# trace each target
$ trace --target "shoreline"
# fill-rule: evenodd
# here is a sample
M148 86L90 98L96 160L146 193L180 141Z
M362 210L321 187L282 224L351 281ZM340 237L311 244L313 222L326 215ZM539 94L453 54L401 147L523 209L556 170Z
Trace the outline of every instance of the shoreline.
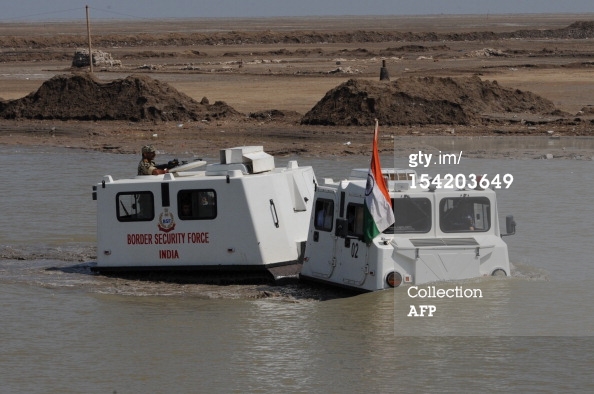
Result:
M310 127L287 125L281 127L278 123L237 125L232 123L219 122L215 124L184 124L171 122L154 125L143 123L134 124L129 122L27 121L0 121L0 145L37 147L47 146L96 151L114 154L138 154L144 144L153 144L162 155L215 156L219 150L234 146L253 145L262 145L267 152L275 156L327 157L368 156L371 151L373 129L366 127ZM594 161L594 137L549 135L545 133L494 135L490 133L466 132L457 128L447 128L450 132L437 131L433 128L415 130L415 134L392 127L380 127L380 152L387 155L391 152L401 157L418 152L463 151L463 157L470 158L510 159L562 159Z

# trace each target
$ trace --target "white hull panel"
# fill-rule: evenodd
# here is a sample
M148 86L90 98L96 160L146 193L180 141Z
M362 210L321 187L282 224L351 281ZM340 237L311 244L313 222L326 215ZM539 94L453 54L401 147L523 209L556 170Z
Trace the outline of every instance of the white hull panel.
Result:
M114 181L108 175L96 187L98 235L97 270L102 271L163 269L214 270L218 267L233 269L269 268L298 263L306 240L312 205L315 177L311 167L298 167L294 161L286 168L272 168L257 174L249 172L250 164L227 163L215 164L216 175L209 175L209 170L181 175L171 174L139 177ZM263 163L270 167L270 158ZM224 172L225 165L232 169Z
M491 275L500 272L511 275L507 247L501 238L495 194L493 190L436 190L408 189L397 169L387 169L387 174L392 174L399 182L389 181L389 188L394 207L396 222L392 229L379 235L369 245L362 241L362 217L360 213L364 204L365 182L359 176L340 182L328 180L316 192L303 266L300 274L301 278L365 292L391 288L387 281L388 275L395 274L402 279L397 285L417 285L431 282L461 280ZM326 218L330 212L331 225L326 225L327 221L316 222L316 213L324 208Z

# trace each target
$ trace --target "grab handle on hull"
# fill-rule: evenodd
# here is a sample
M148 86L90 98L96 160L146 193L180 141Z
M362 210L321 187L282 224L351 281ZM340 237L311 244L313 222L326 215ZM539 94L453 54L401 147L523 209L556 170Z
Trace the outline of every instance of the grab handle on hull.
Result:
M280 227L279 226L279 222L277 213L275 205L273 199L270 199L271 211L273 217L273 221L275 225L276 228Z

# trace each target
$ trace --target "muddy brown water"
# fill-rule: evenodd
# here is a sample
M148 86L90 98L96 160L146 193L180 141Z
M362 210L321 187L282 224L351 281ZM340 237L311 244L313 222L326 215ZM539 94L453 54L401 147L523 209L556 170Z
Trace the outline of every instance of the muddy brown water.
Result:
M217 286L140 281L91 275L85 267L95 254L95 204L91 198L91 186L107 173L117 178L134 175L138 157L59 148L0 146L0 162L5 169L0 196L3 211L0 232L0 290L2 346L0 376L5 392L325 392L460 391L496 391L514 389L525 391L591 391L594 387L594 341L593 272L592 223L594 219L588 188L593 182L592 160L564 159L538 160L531 158L470 158L463 154L460 165L417 167L418 173L468 173L513 174L514 180L510 188L498 190L499 217L513 213L518 224L516 235L506 238L514 268L511 278L484 278L435 286L481 289L483 299L412 299L405 288L349 297L294 283L279 287L260 285ZM346 177L350 167L367 167L367 156L326 159L296 158L300 165L313 165L318 179L329 176L338 179ZM436 317L408 317L409 306L428 303L437 306ZM431 145L445 153L481 149L454 141ZM381 158L384 165L409 166L407 152ZM549 141L543 138L541 150L550 149ZM293 158L276 158L279 164ZM585 142L574 141L576 150ZM523 143L519 140L508 143L517 146Z

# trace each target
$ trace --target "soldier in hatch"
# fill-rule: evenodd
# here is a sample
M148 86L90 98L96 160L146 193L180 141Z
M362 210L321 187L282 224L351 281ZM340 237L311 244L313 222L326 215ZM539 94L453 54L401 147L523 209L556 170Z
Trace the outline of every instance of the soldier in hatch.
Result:
M142 158L138 166L138 175L156 175L168 173L168 169L158 169L154 161L156 154L155 148L151 145L146 145L142 147Z

